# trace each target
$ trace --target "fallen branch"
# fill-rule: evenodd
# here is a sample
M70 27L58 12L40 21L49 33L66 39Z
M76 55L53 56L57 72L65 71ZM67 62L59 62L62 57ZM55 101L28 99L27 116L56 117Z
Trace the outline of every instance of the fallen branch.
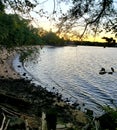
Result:
M2 126L1 124L0 130L3 130L6 118L5 114L3 113L2 112L3 117Z
M13 116L20 116L20 114L16 112L11 110L7 110L6 108L1 108L3 111Z
M5 130L7 130L8 125L9 125L10 120L9 118L4 129Z

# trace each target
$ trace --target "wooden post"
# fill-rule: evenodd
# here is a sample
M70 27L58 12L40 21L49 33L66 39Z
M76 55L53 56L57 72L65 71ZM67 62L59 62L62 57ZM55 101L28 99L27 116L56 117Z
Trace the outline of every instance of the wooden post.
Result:
M46 119L46 115L43 111L42 114L42 130L47 130L47 124Z

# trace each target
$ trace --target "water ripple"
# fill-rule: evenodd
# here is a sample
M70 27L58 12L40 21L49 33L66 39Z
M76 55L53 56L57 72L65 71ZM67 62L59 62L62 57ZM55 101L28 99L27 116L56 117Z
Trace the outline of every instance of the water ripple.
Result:
M103 105L109 105L113 106L112 101L112 100L117 104L117 69L116 60L117 52L115 48L111 48L91 47L80 46L78 47L61 47L50 49L52 48L44 47L42 50L38 59L37 58L38 63L36 64L35 64L30 61L26 62L27 66L26 69L33 75L38 79L40 79L47 88L52 90L54 86L58 92L62 94L64 98L68 97L73 101L77 100L82 102L86 104L89 108L95 110L93 111L97 111L99 106L100 107ZM99 70L103 67L107 70L105 71L110 72L112 66L115 70L115 71L111 76L107 73L104 75L99 75Z

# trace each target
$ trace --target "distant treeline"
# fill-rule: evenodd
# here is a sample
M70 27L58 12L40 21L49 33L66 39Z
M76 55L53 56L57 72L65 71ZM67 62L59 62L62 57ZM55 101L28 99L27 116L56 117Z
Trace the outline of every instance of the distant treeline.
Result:
M68 41L67 40L66 45L77 45L90 46L96 46L109 47L117 47L117 43L116 42L112 43L106 42L98 42L84 41Z
M43 45L41 44L47 45L58 46L75 45L79 45L96 46L105 46L103 47L109 46L113 47L117 46L117 45L114 39L112 38L102 37L108 42L102 43L98 42L82 41L75 41L65 40L64 38L60 38L57 34L51 31L48 32L41 28L34 28L30 23L31 21L23 18L18 15L14 14L6 14L4 10L1 10L0 13L0 45L4 45L4 46L9 48L10 47L26 45Z

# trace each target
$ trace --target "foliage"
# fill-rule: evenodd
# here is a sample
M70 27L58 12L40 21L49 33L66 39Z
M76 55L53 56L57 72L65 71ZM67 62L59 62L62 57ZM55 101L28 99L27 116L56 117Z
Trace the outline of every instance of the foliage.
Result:
M105 39L107 43L106 44L108 45L105 45L111 47L114 46L112 47L116 46L116 41L115 43L116 40L111 37L111 38L106 37L102 37L102 39Z
M106 111L105 112L110 114L113 120L117 123L117 108L114 108L116 109L109 107L111 106L105 106L102 108Z
M104 112L100 117L95 117L94 119L93 115L88 115L89 122L87 126L86 124L86 127L92 130L116 130L117 128L117 107L113 108L112 108L109 106L102 106L102 108Z
M0 1L7 9L9 7L15 11L13 12L17 12L18 10L18 12L27 13L30 11L36 6L37 2L34 0L33 4L32 2L29 1L31 0L21 0L23 1L16 0L12 1L14 0L0 0Z
M26 51L22 51L20 58L20 61L23 62L25 61L23 60L27 60L25 59L33 53L33 51L32 50L28 50Z
M51 32L46 32L45 35L44 33L42 37L45 42L45 44L49 45L60 46L64 45L64 41L65 43L64 39L61 39L58 35L57 37L56 33L54 33L50 31Z
M16 15L11 14L7 15L8 14L1 13L0 16L0 44L6 46L7 48L15 46L30 45L38 45L42 43L42 41L38 34L38 30L34 28L31 26L29 26L29 20L26 20L22 18L15 14Z
M71 32L75 35L80 36L80 38L84 36L84 34L89 34L89 33L93 34L100 33L105 30L108 32L110 32L110 31L115 34L116 37L117 35L117 16L116 1L110 0L60 0L56 1L54 0L53 3L54 7L53 8L53 17L61 14L61 17L58 19L60 20L58 24L57 23L58 31L58 32L63 34L64 33L66 34L70 32L71 34ZM48 0L40 2L39 0L33 0L35 1L29 0L21 0L23 1L15 0L0 0L0 1L4 7L12 9L14 12L23 16L25 15L23 14L29 14L29 17L32 11L42 17L44 16L49 19L49 14L47 17L46 13L48 14L42 7L42 5L48 1ZM62 2L66 2L64 3L67 4L71 2L71 5L66 13L63 13L62 8L60 7L60 3ZM36 8L37 6L42 8ZM55 8L56 6L60 8ZM55 19L57 18L52 18ZM76 30L75 32L73 31Z
M38 55L40 50L38 50L42 48L40 47L32 46L34 47L30 46L32 47L28 46L24 46L26 47L21 47L19 51L21 52L20 55L21 53L20 58L20 60L22 63L27 60L30 59L28 60L35 61L35 57L37 60L37 57L40 55Z
M32 11L34 15L35 14L36 14L41 17L46 15L46 11L45 11L41 8L36 7L39 5L40 7L47 1L42 2L44 1L40 2L39 0L0 0L0 1L4 7L5 11L9 13L9 9L13 14L17 14L21 16L21 17L30 18L32 21L33 19L31 16Z
M4 13L5 6L4 5L0 0L0 13Z
M80 31L82 32L80 36L82 37L85 33L87 29L87 33L91 32L91 28L94 33L99 33L105 30L108 32L113 31L115 34L116 36L117 28L117 15L116 5L115 1L111 0L76 0L72 0L72 3L73 5L66 14L63 14L58 25L60 33L61 32L67 32L77 28L78 27L80 27L81 30Z

